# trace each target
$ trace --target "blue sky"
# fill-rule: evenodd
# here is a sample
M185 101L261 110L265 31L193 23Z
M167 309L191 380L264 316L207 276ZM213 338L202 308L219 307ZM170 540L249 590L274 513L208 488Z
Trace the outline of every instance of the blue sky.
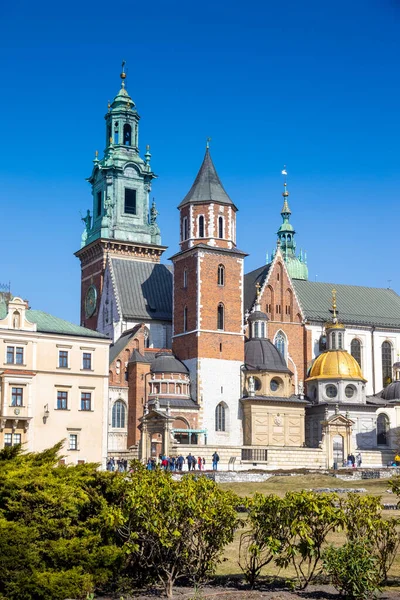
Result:
M30 300L31 306L76 322L79 318L80 267L73 253L79 249L82 227L79 214L91 206L90 188L85 179L90 174L95 150L102 152L105 138L104 119L108 100L117 94L121 59L127 60L127 88L141 114L140 147L151 144L152 166L159 177L152 185L157 204L163 244L169 246L164 260L178 249L178 204L188 190L201 163L207 136L212 136L211 155L226 189L238 207L238 246L248 253L246 271L260 266L274 246L280 221L283 164L287 164L290 208L299 246L307 250L310 279L384 287L390 286L400 293L400 276L398 267L400 92L398 69L400 49L400 2L393 0L280 1L256 0L247 4L233 0L190 2L104 2L34 3L18 0L3 7L0 43L2 141L0 167L0 205L2 218L0 283L11 281L12 292Z

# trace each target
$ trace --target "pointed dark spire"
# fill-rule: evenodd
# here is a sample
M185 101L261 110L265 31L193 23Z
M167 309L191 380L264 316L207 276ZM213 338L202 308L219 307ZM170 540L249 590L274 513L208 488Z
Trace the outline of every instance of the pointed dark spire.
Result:
M207 147L204 159L196 178L190 190L178 207L181 208L185 205L191 203L197 204L207 202L214 202L231 205L236 209L234 204L226 192L220 180L210 155L209 148Z

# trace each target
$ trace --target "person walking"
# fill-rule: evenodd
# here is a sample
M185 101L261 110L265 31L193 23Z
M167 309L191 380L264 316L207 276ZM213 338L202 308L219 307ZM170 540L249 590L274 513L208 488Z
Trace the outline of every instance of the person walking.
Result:
M212 462L213 470L216 471L218 467L218 463L220 459L218 453L215 451L212 456Z
M202 468L202 460L200 456L199 456L197 460L198 468L201 472Z
M360 468L362 464L362 460L361 453L358 453L356 456L356 460L357 468Z
M188 466L188 471L192 471L191 470L193 466L193 457L190 452L189 454L186 458Z

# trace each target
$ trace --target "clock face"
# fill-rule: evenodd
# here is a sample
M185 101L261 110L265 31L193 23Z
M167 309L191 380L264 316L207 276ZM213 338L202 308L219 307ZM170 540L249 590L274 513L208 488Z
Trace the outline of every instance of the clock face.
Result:
M85 301L85 314L87 318L90 318L94 314L96 310L97 296L97 290L95 286L91 285L88 290L86 294Z

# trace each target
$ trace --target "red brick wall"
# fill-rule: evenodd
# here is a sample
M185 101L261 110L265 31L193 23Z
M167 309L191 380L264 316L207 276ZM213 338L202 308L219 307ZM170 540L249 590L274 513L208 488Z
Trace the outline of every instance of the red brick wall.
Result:
M302 322L301 309L296 299L293 287L291 283L281 260L277 260L272 271L269 274L268 283L261 295L260 302L261 310L267 313L270 320L268 324L268 335L269 339L273 340L276 333L281 329L287 335L289 353L296 365L298 373L298 379L304 381L306 377L306 373L307 365L311 359L312 355L311 342L311 332L306 330ZM289 362L288 366L293 370L293 365Z
M207 203L203 204L194 204L190 213L190 206L183 207L180 214L180 230L181 250L189 249L189 239L182 241L183 231L183 220L187 217L188 227L188 238L190 238L193 246L199 243L208 243L210 239L214 239L216 247L231 248L230 242L234 242L233 231L236 231L236 213L230 206L215 204L217 203ZM220 216L224 217L224 238L219 240L218 217ZM200 238L199 236L198 217L204 215L204 237ZM210 224L210 205L213 204L212 219ZM233 225L229 229L229 217Z
M183 333L183 314L184 306L188 306L188 331L199 328L208 331L199 335L193 334L184 335L173 339L173 351L182 360L198 357L209 358L220 358L232 360L243 360L243 340L242 329L243 319L241 297L242 275L242 261L236 256L228 254L218 254L201 250L204 254L200 259L200 277L201 283L200 306L200 324L197 323L197 270L198 266L197 251L193 252L190 256L175 260L174 269L174 335ZM219 303L224 306L224 331L217 331L217 317ZM224 265L224 286L218 285L218 265ZM183 272L186 267L188 271L188 289L183 289ZM233 332L238 335L229 335Z

